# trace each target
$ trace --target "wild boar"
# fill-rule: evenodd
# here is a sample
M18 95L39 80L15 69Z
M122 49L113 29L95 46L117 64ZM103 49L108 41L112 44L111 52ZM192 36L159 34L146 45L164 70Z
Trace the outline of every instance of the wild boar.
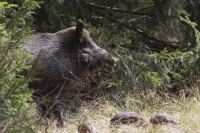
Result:
M86 72L94 70L98 68L103 67L107 65L111 66L116 65L117 59L113 57L110 53L103 49L98 46L93 41L90 37L88 31L84 29L84 24L82 21L78 21L75 27L71 27L57 32L52 34L50 33L44 33L33 35L29 43L31 44L26 48L30 54L34 55L34 59L32 63L33 67L36 72L35 77L41 79L30 83L29 87L34 89L33 98L37 104L40 112L43 117L49 118L53 113L58 122L59 127L64 127L63 118L63 106L65 98L65 94L67 93L67 89L71 84L73 80L82 75Z

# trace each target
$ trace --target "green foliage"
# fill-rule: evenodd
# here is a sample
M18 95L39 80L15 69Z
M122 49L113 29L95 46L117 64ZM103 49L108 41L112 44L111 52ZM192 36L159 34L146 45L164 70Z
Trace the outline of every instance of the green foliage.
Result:
M185 88L185 86L190 86L198 82L200 73L199 70L199 45L197 45L195 48L191 49L178 50L171 52L165 48L160 52L156 52L152 53L149 49L145 47L141 47L138 51L139 52L126 50L126 56L124 51L117 54L121 56L119 56L122 63L119 67L123 71L125 76L130 78L125 78L122 88L127 88L131 89L133 88L137 89L137 88L145 90L145 91L149 89L166 90L177 91L181 89ZM194 30L196 37L196 44L200 44L199 42L200 36L199 31L195 28L197 24L191 21L187 15L185 18L181 17L181 20L188 24ZM139 51L143 51L142 53Z
M199 46L197 45L196 47L187 49L178 49L174 51L170 51L166 48L159 52L153 52L146 46L141 45L137 50L132 50L121 46L130 44L131 40L121 37L120 33L116 35L111 38L109 36L110 31L104 29L100 31L92 29L90 29L92 37L104 47L107 49L120 59L120 61L116 67L115 66L115 71L112 80L109 80L110 85L116 85L120 88L128 90L142 90L146 91L150 89L155 89L159 91L169 91L176 92L182 89L186 88L186 86L190 86L198 82L199 78ZM181 17L181 20L191 27L195 33L196 43L199 44L199 37L200 39L199 31L195 28L197 24L190 20L188 16L184 17L186 18ZM113 43L118 45L113 47Z
M15 11L15 7L19 6L15 4L9 4L6 2L0 2L1 14L0 21L1 21L0 28L0 63L1 61L0 68L0 113L1 111L0 118L0 132L33 132L31 125L32 120L33 122L33 111L31 105L27 102L31 102L31 95L32 91L27 87L28 83L31 78L27 77L21 76L22 71L29 70L31 66L27 65L26 61L32 59L25 50L25 45L29 36L31 35L32 31L29 26L26 22L26 19L31 16L32 10L39 6L36 1L24 0L18 11Z

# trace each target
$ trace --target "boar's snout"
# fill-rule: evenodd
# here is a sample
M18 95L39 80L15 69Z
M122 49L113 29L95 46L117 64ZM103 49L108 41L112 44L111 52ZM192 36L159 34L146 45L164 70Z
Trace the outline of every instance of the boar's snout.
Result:
M100 61L105 63L106 64L110 66L114 66L118 61L118 59L117 59L110 54L110 53L103 49L97 46L95 49L85 48L83 49L83 53L84 52L88 54L94 58L95 59L100 60Z
M107 64L111 66L113 66L117 63L118 59L114 58L109 52L99 47L95 50L95 52L94 53L96 57L97 58L101 60Z
M115 66L118 60L119 59L117 59L111 55L111 54L107 52L107 54L103 55L101 59L102 61L111 66Z

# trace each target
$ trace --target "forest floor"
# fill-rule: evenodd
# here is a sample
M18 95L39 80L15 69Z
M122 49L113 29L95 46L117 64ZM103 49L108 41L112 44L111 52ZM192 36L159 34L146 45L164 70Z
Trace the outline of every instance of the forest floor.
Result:
M186 97L187 93L179 93L179 97L173 98L167 97L154 97L154 102L150 105L148 101L142 103L141 101L136 99L130 95L127 95L125 102L121 102L121 105L119 104L120 102L114 102L110 100L105 100L98 102L97 101L83 102L77 113L67 113L65 119L65 128L57 128L55 120L46 132L53 133L79 133L77 128L80 124L85 122L90 124L95 127L98 133L200 133L200 100L198 96L200 92L196 92ZM137 127L133 124L129 125L121 125L117 127L110 127L110 119L115 115L121 112L126 112L124 111L135 112L139 114L148 121L148 127ZM168 114L176 119L182 123L179 125L173 125L171 124L155 126L149 123L149 119L156 114ZM44 133L44 127L43 127L38 128L38 133Z

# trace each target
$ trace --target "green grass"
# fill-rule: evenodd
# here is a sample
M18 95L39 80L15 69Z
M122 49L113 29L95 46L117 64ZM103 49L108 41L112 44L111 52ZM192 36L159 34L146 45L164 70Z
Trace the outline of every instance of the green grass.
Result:
M150 94L149 92L145 99L144 94L139 94L144 96L139 97L135 94L128 93L128 95L121 97L117 100L110 100L109 96L103 96L107 99L102 102L96 102L98 101L83 102L82 105L77 113L67 113L65 120L66 127L61 129L56 128L56 121L52 124L48 130L48 132L55 133L77 133L78 131L77 129L78 125L84 122L90 123L92 125L97 129L98 133L195 133L200 132L200 105L198 88L194 88L192 93L186 97L184 91L177 96L169 96L166 94L159 95L154 93ZM150 122L146 128L142 127L136 127L134 124L130 125L122 125L114 128L110 126L110 120L114 115L124 111L131 111L139 113L142 117L149 121L150 117L160 113L168 114L178 120L181 121L181 125L171 125L169 124L167 125L153 126ZM44 133L44 127L43 127L38 128L38 133ZM153 95L151 98L148 95ZM110 96L113 97L114 95ZM117 97L117 95L114 96Z

